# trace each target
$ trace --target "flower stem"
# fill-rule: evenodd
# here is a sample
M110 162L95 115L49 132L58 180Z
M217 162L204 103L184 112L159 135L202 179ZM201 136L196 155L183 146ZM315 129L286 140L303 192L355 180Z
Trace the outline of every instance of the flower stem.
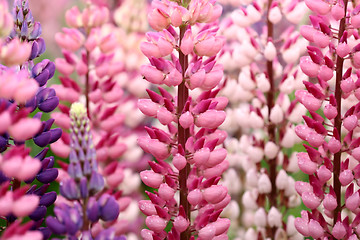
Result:
M269 176L271 184L271 190L269 198L270 207L277 207L277 190L276 183L277 171L276 169L277 165L276 161L276 157L268 160L269 168ZM268 77L270 85L270 89L267 95L268 119L270 118L270 113L274 106L275 96L274 91L275 93L275 88L273 68L273 61L267 60L266 65ZM268 13L267 20L267 37L268 41L273 39L273 35L274 29L273 23L269 19L269 14L273 0L269 0L268 4L267 15ZM269 141L276 143L276 128L275 124L271 123L269 120L268 131ZM276 228L271 228L271 238L274 238Z
M89 87L90 89L89 76L90 78L89 73L89 62L90 58L89 54L90 55L89 51L86 51L86 59L87 63L86 63L88 66L88 71L86 72L85 81L85 91L86 105L87 115L89 119L91 119L90 117L89 100L89 92L90 90Z
M87 211L88 198L85 198L83 201L82 207L83 215L83 225L82 230L84 231L88 231L90 228L90 223L88 219L86 209Z
M344 59L337 55L336 68L336 77L335 92L335 96L337 107L337 115L335 118L334 125L341 139L341 127L342 123L341 114L341 100L342 91L340 85L342 80ZM334 154L334 160L333 164L334 166L333 171L334 175L333 180L334 189L336 196L337 202L337 206L334 212L334 220L333 225L335 225L337 221L338 216L341 211L341 184L339 178L340 173L341 157L341 151ZM339 33L339 42L345 30L345 26L347 7L348 0L344 0L344 5L345 17L342 18L340 22Z
M185 72L188 66L188 57L184 55L180 50L179 53L179 59L181 66L182 70L183 82L179 85L178 89L177 110L177 116L180 117L182 113L185 104L188 99L189 91L185 84L184 80ZM191 164L187 163L184 169L181 170L179 174L180 196L180 205L182 205L185 211L187 217L190 222L190 214L191 212L190 205L187 199L188 192L187 185L187 180L190 170L190 165ZM185 144L190 135L189 128L185 129L178 123L178 142L185 150ZM189 227L187 230L181 233L181 240L186 240L190 239L191 233ZM182 25L180 28L180 36L179 46L181 43L181 41L184 36L186 29L186 25Z

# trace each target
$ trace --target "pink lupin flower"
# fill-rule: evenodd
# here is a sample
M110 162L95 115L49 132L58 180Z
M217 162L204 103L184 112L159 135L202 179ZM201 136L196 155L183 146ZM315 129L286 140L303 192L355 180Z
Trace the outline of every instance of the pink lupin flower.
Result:
M309 235L315 239L320 238L324 235L324 230L320 223L312 219L309 222L308 227L309 231Z
M190 29L188 29L185 33L180 46L181 51L186 55L192 53L194 46L193 37L192 33Z
M205 32L203 32L198 35L195 40L194 49L195 50L197 55L202 56L207 56L211 57L216 55L224 45L225 39L221 37L213 36L213 34L209 31Z
M147 89L150 99L139 100L138 107L146 115L157 118L161 124L167 126L167 131L153 127L146 129L150 138L142 137L138 139L138 145L151 154L158 160L149 163L153 171L142 171L141 176L145 184L159 190L155 193L148 193L149 198L155 206L156 214L147 217L146 223L151 231L142 231L143 238L148 239L165 237L171 239L180 238L189 239L191 229L195 229L195 235L203 239L211 239L225 235L228 228L228 221L218 221L217 211L221 211L230 201L227 188L217 185L222 173L228 168L229 164L225 159L226 155L218 146L224 142L227 135L217 129L225 120L226 115L224 109L227 103L223 98L217 99L218 90L212 90L218 86L223 77L223 67L215 62L215 57L220 51L224 43L224 39L216 35L217 29L214 25L201 24L199 31L194 31L192 27L195 23L203 23L214 22L220 16L222 8L211 2L199 0L194 0L185 5L168 1L154 1L152 10L149 15L150 24L156 32L147 32L147 42L142 43L141 50L149 58L150 64L142 67L142 73L147 81L157 84L164 84L170 87L177 87L179 95L173 96L164 89L159 87L159 94ZM189 97L189 90L200 88L204 90L197 98ZM191 206L197 206L199 212L193 221L190 217ZM169 220L173 221L173 228L167 232L163 231ZM164 161L172 155L172 166ZM180 201L176 200L178 189L180 193ZM212 220L203 218L203 216L211 216ZM140 208L147 209L144 204L140 204ZM188 55L193 55L191 63ZM171 58L164 59L168 54ZM143 210L148 214L152 211ZM211 58L201 58L206 56Z
M323 201L324 208L329 211L333 211L336 208L337 204L336 198L332 195L330 194L326 194Z
M195 125L199 127L203 127L213 129L218 127L224 122L226 115L226 113L222 111L212 110L207 110L206 112L202 113L198 116L197 117L195 121Z
M23 118L9 127L8 132L13 136L15 140L19 141L23 141L28 139L34 136L40 129L41 125L41 121L37 119L25 118Z
M297 95L298 98L310 112L312 120L304 116L307 127L297 127L298 136L306 140L312 147L305 145L309 159L304 155L299 156L299 166L310 159L316 164L315 172L305 168L301 169L308 174L312 190L302 193L302 198L305 205L312 209L308 214L309 224L312 223L313 232L307 231L304 219L297 219L295 225L300 233L305 236L310 235L314 238L332 238L339 239L352 237L356 229L352 227L353 222L349 218L347 212L357 211L359 204L359 194L352 189L358 176L357 163L350 167L348 155L352 155L357 160L358 140L351 135L358 129L358 119L354 103L350 103L349 98L356 97L357 86L356 77L356 70L346 65L346 58L351 58L352 65L357 68L356 55L357 48L348 44L352 30L345 23L355 9L346 2L330 3L319 1L306 1L307 6L316 13L323 16L310 16L313 29L309 26L303 27L302 33L307 40L315 43L318 47L309 46L308 68L304 65L301 69L308 75L317 78L315 81L316 89L310 84L305 82L308 94L314 98L318 99L319 103L315 108L304 101L306 93L302 92ZM318 64L321 70L317 76L310 71L312 64ZM315 216L314 212L323 212L328 218L323 218L322 214ZM334 55L331 60L328 56L331 51ZM321 137L328 140L322 142ZM335 41L334 32L337 36ZM346 134L342 133L344 128ZM326 91L331 88L331 92ZM318 113L323 113L325 117ZM333 181L328 181L331 177ZM345 198L342 197L344 191Z
M30 44L26 42L20 42L19 38L15 38L7 44L1 47L0 54L0 61L4 64L9 66L20 65L24 63L24 62L28 60L31 52L31 44Z
M165 12L158 8L155 8L149 13L148 18L149 23L152 28L157 31L160 31L167 28L170 24L170 20L168 15Z
M331 11L331 6L325 2L321 1L323 0L310 1L306 0L305 2L309 9L321 15L325 15L326 14L330 11Z
M346 234L346 230L342 222L338 221L334 226L332 231L332 235L336 238L338 239L342 239Z
M39 197L35 195L25 195L20 198L14 201L14 203L12 207L12 211L15 215L19 217L23 217L27 216L32 213L39 204Z
M56 41L61 47L73 52L76 51L80 48L84 41L85 40L83 36L79 31L75 29L63 28L64 33L58 33L55 35L55 39Z
M167 224L165 220L160 217L156 215L152 215L154 216L148 216L146 219L146 224L149 228L151 230L155 232L156 233L158 233L165 229L165 228Z

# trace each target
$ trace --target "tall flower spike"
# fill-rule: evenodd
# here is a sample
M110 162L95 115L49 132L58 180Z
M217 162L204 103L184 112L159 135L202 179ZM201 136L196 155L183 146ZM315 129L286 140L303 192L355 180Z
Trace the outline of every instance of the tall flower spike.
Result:
M70 110L71 126L71 150L68 168L69 178L63 180L60 184L60 192L63 197L68 200L59 200L54 210L56 217L48 217L46 221L51 231L55 234L64 235L70 238L77 236L80 232L83 234L90 234L91 238L99 237L105 234L110 234L109 230L113 236L116 230L112 228L94 233L90 233L91 227L101 219L106 222L115 220L118 216L120 210L119 205L114 196L101 192L104 187L104 178L98 171L95 151L90 130L89 120L87 116L86 108L80 103L73 103ZM112 237L111 239L121 239ZM71 205L68 201L72 202Z
M146 13L146 9L138 9L132 8L130 12L127 7L135 1L123 1L116 11L110 7L110 2L88 1L84 9L73 7L65 13L65 19L69 28L64 28L62 32L55 34L56 43L62 48L63 57L54 60L59 71L61 84L53 85L61 101L59 111L51 115L55 118L55 123L65 131L58 144L52 145L52 151L62 158L72 158L68 131L70 128L69 105L83 98L89 118L96 154L96 161L105 181L104 191L111 193L122 203L121 212L117 221L107 222L106 227L112 225L116 230L115 235L120 236L124 234L138 234L140 228L143 224L144 219L137 207L137 202L142 196L137 190L140 186L141 182L138 172L145 169L150 155L145 155L136 142L137 137L144 134L143 126L145 118L136 107L138 97L145 95L148 84L144 84L140 71L140 65L146 61L139 49L140 43L144 37L144 32L128 32L133 28L124 24L135 24L141 22L141 18L136 19L135 23L126 21L118 22L118 18L123 14L129 14ZM66 176L67 169L63 168L61 177ZM140 0L140 6L147 6L146 1ZM97 224L96 228L102 228L102 224Z
M224 38L216 34L217 30L216 21L221 14L222 8L213 2L195 0L174 2L170 1L160 1L154 0L152 4L152 9L148 16L150 26L158 32L147 32L147 42L142 43L141 50L149 58L150 64L142 66L141 71L147 81L156 84L177 87L177 95L174 96L159 85L158 92L147 90L150 99L140 99L137 106L145 115L157 118L162 125L167 126L167 130L154 127L146 128L149 137L142 137L138 139L138 143L146 152L151 153L157 161L148 161L152 170L147 170L140 173L141 179L148 186L158 190L153 192L146 192L150 199L139 201L139 208L147 216L146 223L149 229L143 229L141 234L144 239L176 239L187 240L196 238L201 239L228 239L226 234L231 222L227 219L219 217L224 208L230 201L227 188L218 184L222 173L228 168L227 154L222 145L226 137L226 132L217 129L224 121L226 116L224 110L228 99L215 97L220 89L215 89L223 78L222 66L216 63L215 58L224 43ZM202 89L202 93L194 99L188 93L195 88ZM174 222L170 231L164 232L169 221Z
M301 117L305 112L305 108L291 97L295 91L303 88L302 81L306 76L300 71L299 62L299 56L305 52L304 39L299 36L296 26L300 21L305 9L305 3L301 1L291 2L275 1L240 1L241 5L222 20L220 27L221 32L227 39L226 47L219 59L224 66L226 81L219 94L229 98L229 105L226 109L227 118L221 128L229 133L229 137L225 142L225 146L229 153L227 158L230 164L230 169L224 173L224 185L228 187L230 194L234 200L224 212L232 221L237 222L232 230L237 232L240 239L296 239L302 236L294 230L286 231L292 227L293 216L286 217L287 210L296 207L300 204L300 198L295 190L295 181L291 174L299 170L294 152L288 152L301 140L296 136L294 127L301 121Z
M347 1L342 1L335 3L330 3L321 1L305 1L306 5L316 14L309 17L313 26L302 26L301 33L312 45L307 47L309 56L302 57L301 68L306 75L314 78L314 81L304 83L306 90L296 92L296 97L307 109L311 117L304 116L306 125L296 126L296 134L309 144L304 145L307 151L298 155L298 163L301 170L309 176L309 183L298 182L297 186L307 186L297 188L298 193L302 196L303 203L311 210L302 212L301 218L295 219L295 228L304 236L325 239L355 239L357 234L359 202L359 193L356 186L359 176L359 166L357 150L359 146L358 125L358 111L359 107L358 84L359 73L357 61L357 31L352 30L357 27L358 6Z
M1 118L0 141L0 162L1 206L2 210L0 214L7 222L7 229L1 238L8 239L32 238L37 239L40 233L42 239L48 239L51 233L48 228L42 225L47 212L47 208L53 204L57 197L56 191L47 192L48 187L58 177L58 171L54 166L55 161L52 156L46 157L48 150L47 145L56 142L60 137L62 133L61 129L52 129L53 119L41 121L42 112L51 112L58 104L58 99L54 90L46 87L46 83L54 75L55 65L46 59L34 66L33 60L45 51L45 42L40 38L41 30L40 24L34 21L26 0L14 1L12 32L9 37L0 41L0 62L6 65L1 65L0 70L1 79L0 96L0 114ZM26 148L30 140L43 149L34 157L30 157L30 149ZM2 27L8 27L8 15L4 13L6 5L2 0L0 3ZM20 224L26 216L32 220L23 225ZM37 109L41 110L30 119L29 114ZM37 184L32 184L36 178ZM11 202L10 206L5 202ZM11 189L9 187L11 181Z

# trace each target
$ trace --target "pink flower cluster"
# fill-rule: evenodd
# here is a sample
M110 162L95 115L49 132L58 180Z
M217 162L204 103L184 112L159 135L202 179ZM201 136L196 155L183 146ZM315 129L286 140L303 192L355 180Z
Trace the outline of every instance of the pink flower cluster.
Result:
M296 190L301 195L303 202L311 211L302 211L301 218L295 219L295 227L303 236L310 236L316 239L358 239L359 229L359 214L360 200L358 188L359 168L359 134L358 119L359 97L358 52L359 36L357 31L359 15L358 7L354 7L347 1L341 1L331 4L318 0L316 1L305 1L307 6L317 15L310 16L311 25L301 27L301 33L312 45L307 47L309 56L302 57L300 65L303 72L310 77L316 78L316 82L304 82L306 90L296 91L296 99L306 107L310 114L309 116L303 116L306 124L295 127L298 136L308 143L305 147L307 152L298 154L298 165L303 172L309 175L309 183L303 182L296 182Z
M226 98L216 96L220 89L214 90L222 79L223 75L221 64L216 64L215 57L224 44L224 39L216 35L217 29L215 22L221 14L221 7L212 1L194 0L181 2L161 1L153 1L151 10L148 16L150 26L158 32L147 32L147 42L142 43L141 50L149 58L150 64L141 67L141 72L147 81L156 84L177 87L178 94L174 96L163 88L158 86L158 92L147 90L150 99L140 99L137 106L145 115L157 118L159 122L167 128L146 128L149 136L139 138L138 143L144 151L150 153L155 157L157 161L148 161L151 169L140 173L141 178L147 186L157 189L154 193L146 192L150 199L139 201L140 210L147 216L146 223L149 229L143 229L141 234L144 239L196 239L228 239L226 233L231 223L228 219L219 217L223 209L230 201L227 188L218 184L222 174L228 167L228 162L225 158L227 153L221 146L226 138L226 132L217 129L224 121L226 116L224 110L228 102ZM197 97L191 98L188 91L196 88L202 89L202 93ZM164 232L168 222L172 222L172 229L168 232ZM171 163L166 162L167 158L171 158Z

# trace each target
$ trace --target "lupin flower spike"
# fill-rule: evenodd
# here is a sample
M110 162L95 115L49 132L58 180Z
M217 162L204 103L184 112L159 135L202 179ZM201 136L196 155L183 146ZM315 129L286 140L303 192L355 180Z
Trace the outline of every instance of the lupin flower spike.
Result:
M68 104L84 99L89 119L96 152L96 159L99 169L105 180L104 191L112 194L121 204L121 213L116 221L106 223L106 227L112 226L115 230L115 235L120 236L124 234L138 234L140 228L143 224L144 219L137 207L137 201L142 197L137 190L140 186L141 182L138 172L145 169L149 158L136 143L137 137L145 134L142 128L145 118L137 108L137 99L145 94L148 84L144 84L140 71L140 65L145 62L145 58L140 51L138 47L144 36L140 29L132 27L146 24L140 18L133 21L117 22L131 14L145 14L147 9L127 9L134 1L123 1L115 12L108 3L96 1L87 1L85 8L80 10L76 5L65 13L65 19L69 28L64 28L62 32L55 34L55 40L62 49L63 57L54 60L59 71L61 84L53 85L57 92L61 101L58 112L51 114L55 119L55 123L64 130L63 137L52 148L53 152L64 158L71 158L70 134L66 132L71 128ZM67 171L65 163L60 178L66 177ZM141 0L139 6L147 6L146 1ZM97 228L104 227L98 223ZM127 27L126 23L132 25Z
M141 236L145 239L179 239L183 240L196 239L227 239L227 231L231 222L227 219L218 216L230 201L227 188L218 184L222 174L227 168L226 151L221 146L226 137L226 132L216 129L225 121L225 114L224 110L228 99L215 97L220 90L216 89L223 76L222 66L215 61L215 57L224 44L224 38L216 34L217 30L215 22L221 14L222 8L214 2L197 0L175 2L154 0L152 4L152 9L148 16L150 26L158 32L147 32L147 42L142 43L141 50L149 58L150 64L142 66L141 71L147 81L160 85L164 84L170 87L177 87L178 95L174 96L159 85L158 92L147 90L150 99L139 99L138 108L147 116L157 118L161 124L168 127L167 131L154 127L146 128L149 136L139 138L138 143L145 151L152 154L156 160L148 162L152 170L147 170L140 173L141 179L148 186L158 190L153 192L146 192L150 199L139 201L139 208L147 216L146 223L149 229L142 229ZM195 88L202 89L202 94L194 99L188 93ZM165 228L170 221L173 222L171 230L165 233ZM170 159L170 164L165 160Z
M225 146L229 153L227 158L230 164L229 170L224 173L224 185L228 187L233 200L229 206L224 212L234 223L231 231L237 232L237 237L241 239L296 239L302 236L292 227L294 216L285 216L288 209L297 207L300 203L300 198L295 189L295 181L291 174L299 170L296 159L295 153L289 154L289 149L293 148L301 140L296 136L294 127L301 121L301 117L305 112L305 108L295 100L291 100L296 89L303 89L302 81L306 76L300 71L299 58L305 51L304 40L294 26L300 22L305 9L305 3L301 1L291 2L275 1L240 1L239 6L223 19L220 25L220 31L228 39L219 60L224 66L226 80L220 94L229 98L229 105L226 109L227 119L221 127L229 133Z
M16 0L14 4L13 15L14 19L11 24L12 30L7 39L0 39L0 63L5 64L0 67L1 82L0 93L0 119L1 123L0 132L0 179L1 191L0 195L1 209L0 214L7 222L7 227L2 235L2 239L48 239L51 233L47 227L42 225L48 209L55 201L58 195L53 191L47 192L48 187L58 177L58 171L54 166L54 156L46 157L48 150L47 145L55 142L60 138L62 133L61 129L52 129L53 119L41 122L42 112L50 112L56 108L58 101L54 90L46 87L46 83L54 75L55 65L46 59L34 66L33 60L45 51L45 42L40 38L41 30L40 24L34 21L26 0ZM6 2L1 1L0 5L2 29L1 33L8 33L10 24L8 19ZM31 140L42 149L35 157L30 156L30 149L25 147ZM26 216L32 220L24 224L20 223ZM37 109L40 110L30 119L29 114ZM33 184L36 178L37 184Z
M103 235L113 235L109 239L122 239L119 237L114 237L115 233L115 229L111 228L94 233L90 233L92 229L99 220L103 220L104 222L113 221L117 218L120 210L119 205L114 196L102 192L104 185L104 178L98 171L95 151L90 130L90 125L86 110L83 104L79 103L73 103L70 110L71 126L71 150L68 168L68 172L69 178L63 179L60 185L60 193L67 200L61 200L57 202L54 210L56 218L51 216L46 219L46 223L54 234L67 236L70 239L76 236L81 232L82 235L89 235L89 239L99 238Z
M303 172L309 175L309 183L297 182L297 192L301 195L303 202L310 210L302 212L301 217L295 220L295 227L303 236L318 239L357 239L358 229L359 194L357 184L359 176L358 150L359 146L358 123L359 96L357 55L358 49L357 45L358 34L353 28L357 28L358 6L347 1L348 0L331 3L320 1L305 1L307 7L316 14L309 17L312 25L308 26L302 26L301 33L312 45L307 47L309 56L302 57L300 65L303 72L310 77L314 78L314 81L304 83L306 90L296 91L296 97L307 109L311 117L303 116L306 124L297 126L295 130L298 136L307 142L305 146L307 152L298 154L298 165Z

